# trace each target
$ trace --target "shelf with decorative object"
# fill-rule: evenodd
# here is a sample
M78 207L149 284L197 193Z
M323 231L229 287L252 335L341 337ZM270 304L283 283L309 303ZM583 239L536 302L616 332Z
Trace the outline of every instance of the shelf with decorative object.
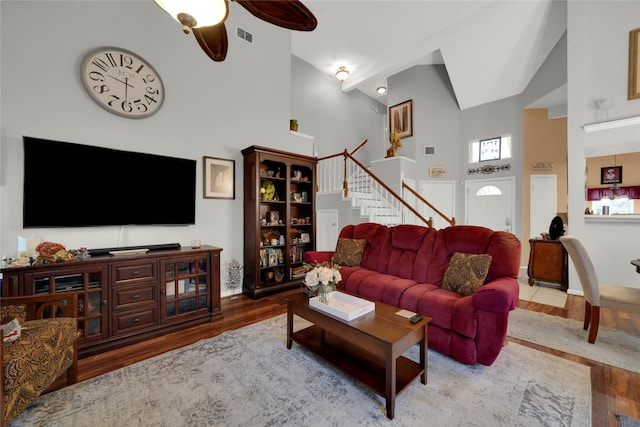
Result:
M244 158L244 219L245 223L244 238L244 259L245 271L243 285L243 293L253 298L260 298L267 295L301 286L300 273L295 273L303 263L303 252L315 249L315 204L316 158L257 146L251 146L242 151Z

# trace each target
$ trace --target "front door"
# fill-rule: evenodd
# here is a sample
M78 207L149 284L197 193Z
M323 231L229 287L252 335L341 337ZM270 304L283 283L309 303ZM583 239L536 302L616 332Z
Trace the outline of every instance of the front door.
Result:
M486 227L495 230L502 230L512 232L515 230L515 202L514 198L515 192L515 177L505 177L507 178L486 179L466 181L465 186L466 193L465 210L465 223L469 225L477 225Z

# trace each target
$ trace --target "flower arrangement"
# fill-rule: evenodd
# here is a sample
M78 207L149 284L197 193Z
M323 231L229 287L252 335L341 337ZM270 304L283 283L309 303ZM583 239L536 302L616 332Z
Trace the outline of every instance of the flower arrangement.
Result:
M36 260L36 264L47 263L54 263L59 262L72 261L76 259L75 253L71 252L67 252L64 246L58 243L50 242L42 242L36 246L35 250L37 254Z
M327 294L336 290L336 284L343 280L339 270L340 266L336 264L330 265L326 262L313 265L305 264L305 267L309 268L305 276L304 283L310 290L317 291L319 301L325 304L328 304Z

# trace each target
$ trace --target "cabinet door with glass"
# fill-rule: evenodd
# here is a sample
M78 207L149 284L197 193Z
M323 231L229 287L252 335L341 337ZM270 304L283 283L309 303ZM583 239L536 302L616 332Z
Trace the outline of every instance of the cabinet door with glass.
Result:
M210 313L211 309L210 304L211 298L208 280L211 267L208 255L204 254L194 254L188 257L174 258L161 261L161 320L165 323L184 320L189 317Z
M314 249L315 233L314 235L315 228L313 223L315 218L314 199L315 195L313 177L314 177L313 166L307 163L295 162L291 164L290 189L290 208L289 235L290 239L289 256L289 272L291 280L299 279L304 276L305 269L303 263L304 252Z
M286 163L270 158L262 159L259 165L260 175L260 197L259 206L260 228L260 249L257 255L259 260L259 275L256 285L257 289L275 285L280 283L284 280L286 246L287 240L286 228L287 216L286 205L288 193L286 183L288 170Z
M108 336L108 307L106 293L107 269L103 266L97 266L80 268L76 266L72 269L62 269L38 273L25 273L25 284L33 294L47 294L72 291L78 293L78 313L77 317L78 327L82 334L78 345L82 347L83 343L91 342Z

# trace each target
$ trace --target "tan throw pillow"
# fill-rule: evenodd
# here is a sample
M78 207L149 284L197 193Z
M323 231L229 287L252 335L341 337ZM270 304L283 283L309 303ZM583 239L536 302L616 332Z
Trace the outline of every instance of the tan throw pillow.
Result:
M492 259L491 255L485 254L466 254L457 252L451 257L443 279L442 288L456 292L464 296L471 295L484 284Z
M26 304L21 304L19 305L9 305L1 306L0 311L0 319L13 318L17 319L19 323L24 323L26 319Z
M336 250L333 256L333 263L342 266L360 266L362 259L363 251L366 244L366 239L353 239L339 238L337 243Z

